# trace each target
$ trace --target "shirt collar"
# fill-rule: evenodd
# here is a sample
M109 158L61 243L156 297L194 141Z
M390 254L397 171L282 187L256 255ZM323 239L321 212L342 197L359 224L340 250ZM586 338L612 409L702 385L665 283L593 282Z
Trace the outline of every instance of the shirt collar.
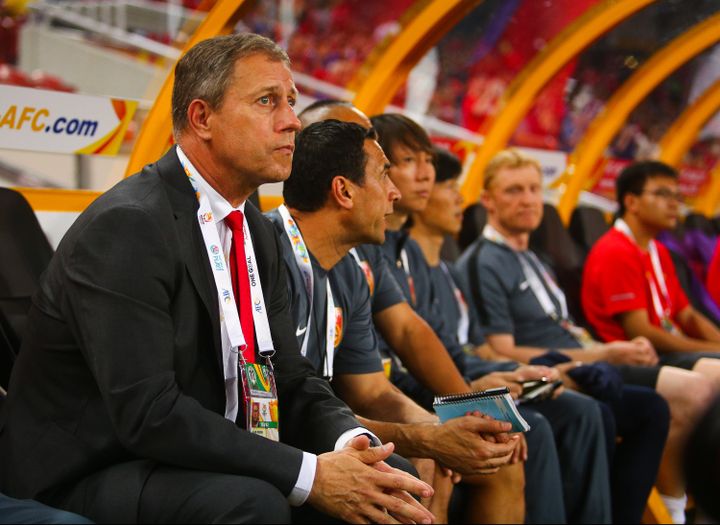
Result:
M232 212L237 210L244 214L246 201L243 201L238 207L233 208L231 204L212 187L187 157L178 145L176 151L177 155L180 160L191 172L196 182L201 193L207 196L210 206L217 223L222 223L227 216Z

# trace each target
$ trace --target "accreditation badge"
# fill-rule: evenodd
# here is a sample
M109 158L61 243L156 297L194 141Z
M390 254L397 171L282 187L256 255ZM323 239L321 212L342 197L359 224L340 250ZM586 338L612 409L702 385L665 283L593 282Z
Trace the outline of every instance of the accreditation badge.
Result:
M279 441L279 422L278 399L273 369L269 359L268 364L248 363L243 362L240 366L242 375L243 388L245 404L246 427L251 433L263 436L274 441Z

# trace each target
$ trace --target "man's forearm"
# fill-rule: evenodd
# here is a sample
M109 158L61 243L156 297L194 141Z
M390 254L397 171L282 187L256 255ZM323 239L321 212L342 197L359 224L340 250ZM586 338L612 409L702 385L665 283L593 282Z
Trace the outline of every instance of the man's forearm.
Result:
M638 334L646 337L659 352L687 352L710 351L720 351L720 343L715 343L692 338L682 335L678 335L672 334L660 328L649 325Z
M687 335L700 340L715 343L720 343L720 331L715 324L697 311L693 311L683 325L683 330ZM717 347L720 345L714 345Z
M400 455L404 457L410 457L427 458L431 457L427 443L429 442L429 434L433 432L435 424L430 422L420 423L396 423L366 419L359 416L360 422L380 439L383 443L392 442L396 445L395 451Z
M410 328L405 335L407 343L396 350L404 364L415 378L437 395L443 395L470 392L470 388L457 368L450 355L433 330L427 324L423 323Z

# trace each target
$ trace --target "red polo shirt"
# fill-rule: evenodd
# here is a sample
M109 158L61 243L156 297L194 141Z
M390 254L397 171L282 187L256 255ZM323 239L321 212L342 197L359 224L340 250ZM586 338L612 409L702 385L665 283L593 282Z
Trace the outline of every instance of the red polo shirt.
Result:
M608 341L627 339L625 332L615 316L621 313L642 309L647 310L650 322L657 327L661 326L653 304L649 280L653 280L660 296L663 308L669 307L672 320L677 324L677 316L688 304L688 300L678 281L674 265L666 247L657 242L660 261L667 287L670 304L668 304L655 277L649 253L640 249L636 244L623 233L613 228L597 241L587 258L584 269L582 291L582 303L585 315L601 340Z

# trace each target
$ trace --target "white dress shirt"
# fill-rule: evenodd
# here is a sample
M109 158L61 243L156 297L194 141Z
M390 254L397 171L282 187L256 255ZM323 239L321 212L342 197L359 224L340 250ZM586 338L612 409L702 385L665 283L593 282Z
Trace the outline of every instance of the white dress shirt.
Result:
M244 216L245 201L235 208L209 184L187 158L178 146L176 150L178 157L197 174L196 181L201 192L208 197L226 261L229 261L230 252L232 244L232 232L223 220L233 211L241 211ZM303 458L300 471L295 485L288 497L288 502L293 506L300 506L304 504L311 491L315 477L317 465L317 455L303 451ZM336 442L335 447L336 451L344 448L351 439L362 434L368 435L373 443L378 446L382 444L378 438L368 430L362 427L357 427L343 433ZM221 330L221 337L223 353L230 351L231 345L226 330Z

